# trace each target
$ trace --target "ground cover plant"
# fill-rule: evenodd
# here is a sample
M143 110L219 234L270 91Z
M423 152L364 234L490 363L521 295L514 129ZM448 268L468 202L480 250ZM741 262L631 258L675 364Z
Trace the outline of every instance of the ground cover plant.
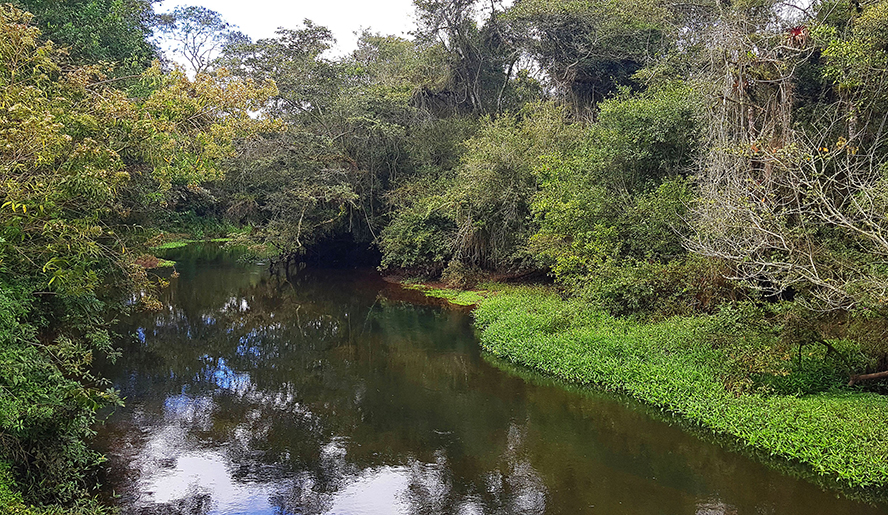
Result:
M798 378L810 391L799 390L789 393L765 387L736 387L739 372L737 356L745 351L742 336L737 341L713 345L723 323L718 316L676 317L653 323L640 323L614 317L583 302L564 300L554 292L531 288L509 288L485 299L474 312L483 348L497 356L572 382L590 384L626 393L635 398L681 416L712 431L735 437L745 444L790 460L797 460L817 472L832 477L842 485L854 487L883 486L888 482L888 429L881 418L888 408L888 399L875 393L843 389L841 380L824 386ZM799 370L789 370L788 376L804 375ZM826 360L809 355L810 362Z
M422 292L426 297L439 298L446 300L448 303L459 306L475 306L486 296L486 292L482 291L452 289L450 288L438 288L422 284L405 284L406 288L416 290Z

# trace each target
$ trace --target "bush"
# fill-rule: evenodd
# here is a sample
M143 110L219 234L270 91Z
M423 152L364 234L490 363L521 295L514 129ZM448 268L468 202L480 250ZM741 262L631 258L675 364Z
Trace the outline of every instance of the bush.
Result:
M96 410L118 400L115 393L85 386L86 382L95 382L86 369L93 352L107 350L107 335L77 313L76 307L67 305L71 333L58 335L53 339L43 336L44 342L38 341L38 327L27 321L36 314L36 306L25 292L30 290L0 282L0 388L4 392L0 397L0 461L8 464L18 489L29 504L69 504L83 498L92 483L90 475L102 460L100 455L88 448L84 440L91 436ZM51 315L52 311L42 310L44 316ZM78 338L75 334L88 329Z
M413 205L397 212L393 219L382 231L379 245L383 255L381 265L383 269L397 268L408 269L426 276L438 276L452 256L452 242L456 227L455 222L444 207L440 197L431 196L418 201Z
M715 296L731 289L712 272L720 265L688 257L682 239L687 209L695 195L692 184L685 176L700 137L695 115L697 99L690 89L681 85L667 85L638 95L625 92L601 104L598 121L587 130L585 145L564 158L555 156L539 163L535 170L542 188L533 200L532 211L539 229L530 239L528 250L540 263L549 267L559 282L619 316L636 313L668 315L689 313L694 310L712 311Z

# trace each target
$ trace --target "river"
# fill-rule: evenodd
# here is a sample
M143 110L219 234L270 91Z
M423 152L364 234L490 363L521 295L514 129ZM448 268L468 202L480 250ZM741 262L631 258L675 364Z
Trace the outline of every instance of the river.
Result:
M600 514L888 514L888 505L857 502L794 476L792 465L766 464L691 431L669 417L615 395L566 386L486 357L479 350L468 312L440 307L383 280L373 271L301 269L286 277L270 274L262 263L238 263L217 249L194 246L178 253L177 276L163 292L163 311L133 315L119 326L123 357L102 369L126 398L126 407L116 410L99 429L95 445L108 456L105 493L126 514Z

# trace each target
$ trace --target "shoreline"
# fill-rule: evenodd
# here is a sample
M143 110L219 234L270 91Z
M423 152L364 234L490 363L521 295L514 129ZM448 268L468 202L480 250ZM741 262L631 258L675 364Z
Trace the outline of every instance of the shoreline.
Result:
M884 415L888 414L888 397L874 393L839 387L811 395L788 395L733 391L726 387L725 351L712 344L712 316L678 317L656 322L638 322L614 318L576 300L563 300L550 289L537 287L488 285L488 289L472 290L476 302L472 309L482 349L496 358L572 384L620 393L682 420L682 423L718 438L728 438L753 455L794 470L803 467L805 479L859 500L884 503L888 498L888 427ZM458 297L459 290L436 288L437 284L412 285L397 281L404 286L447 301Z

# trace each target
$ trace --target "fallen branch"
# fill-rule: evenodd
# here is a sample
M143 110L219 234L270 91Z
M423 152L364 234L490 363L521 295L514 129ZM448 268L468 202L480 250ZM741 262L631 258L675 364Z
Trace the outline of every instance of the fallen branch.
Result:
M870 374L852 375L849 382L847 386L852 386L860 382L873 380L884 379L888 378L888 371L881 371L883 372L872 373Z

